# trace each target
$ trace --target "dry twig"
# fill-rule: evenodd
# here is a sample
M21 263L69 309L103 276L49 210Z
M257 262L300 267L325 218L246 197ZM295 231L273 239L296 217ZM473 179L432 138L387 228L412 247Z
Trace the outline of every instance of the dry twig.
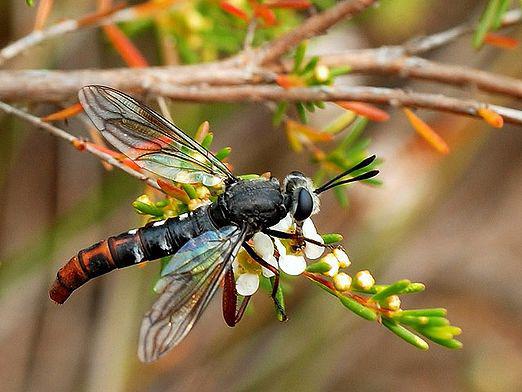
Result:
M340 20L349 18L359 13L376 2L375 0L344 0L327 10L309 18L298 27L266 45L261 51L258 60L260 64L267 64L275 62L284 54L304 40L311 37L320 35Z
M204 89L186 86L155 85L149 89L149 94L164 96L179 100L202 102L287 101L306 101L310 102L323 101L358 101L396 106L404 106L429 109L481 118L477 111L481 108L489 108L502 116L506 122L522 125L522 111L502 106L488 104L480 101L448 97L441 94L427 94L388 88L362 86L310 87L283 89L277 86L269 85L215 86L208 86Z
M36 127L46 131L53 135L63 139L69 142L74 146L81 146L81 149L87 151L107 163L122 170L131 175L145 182L150 186L156 189L161 190L160 188L154 180L124 164L112 156L98 149L92 144L84 141L70 134L63 130L43 121L39 118L19 109L0 101L0 110L4 112L15 116L35 126Z

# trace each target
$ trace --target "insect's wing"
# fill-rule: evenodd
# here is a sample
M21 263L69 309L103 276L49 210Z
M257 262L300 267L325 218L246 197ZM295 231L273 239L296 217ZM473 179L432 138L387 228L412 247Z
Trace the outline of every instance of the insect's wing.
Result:
M191 240L180 249L173 257L162 273L163 277L158 283L161 288L161 295L143 319L140 332L138 355L141 361L146 362L154 361L180 342L188 333L210 301L225 273L232 263L245 237L245 233L236 226L228 226L217 231L207 232Z
M79 92L79 99L85 111L96 127L110 143L124 154L133 160L141 167L159 176L181 183L194 183L199 182L210 186L218 184L223 179L235 179L229 169L211 153L174 125L154 111L124 93L108 87L96 85L82 87Z

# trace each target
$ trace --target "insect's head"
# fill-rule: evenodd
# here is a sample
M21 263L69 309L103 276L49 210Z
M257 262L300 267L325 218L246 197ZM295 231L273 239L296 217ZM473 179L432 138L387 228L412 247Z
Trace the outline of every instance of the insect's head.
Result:
M303 221L319 211L319 198L314 192L314 188L311 179L307 177L302 173L297 171L294 171L286 176L283 185L285 196L285 204L287 209L292 215L296 221Z
M340 185L368 179L375 176L380 172L377 170L372 170L347 179L345 177L353 172L361 170L368 166L375 160L376 156L374 155L365 159L356 165L328 181L319 187L314 189L311 179L307 178L303 173L295 171L290 173L284 180L285 204L287 209L293 216L296 221L303 221L319 211L319 194Z

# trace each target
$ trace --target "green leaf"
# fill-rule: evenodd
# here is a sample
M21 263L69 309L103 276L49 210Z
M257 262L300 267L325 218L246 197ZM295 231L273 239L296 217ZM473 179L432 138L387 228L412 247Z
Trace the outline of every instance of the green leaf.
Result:
M425 290L426 286L422 283L414 282L416 283L412 283L399 293L400 294L407 294L421 292Z
M201 144L205 149L209 149L213 141L213 133L209 132L205 137L202 142Z
M405 316L403 315L398 317L392 316L393 319L403 324L409 325L413 327L417 327L438 326L445 326L449 325L449 320L443 317L433 317L421 316L417 317L413 316Z
M151 216L162 217L164 214L164 210L153 205L145 203L138 201L133 201L132 205L140 214L153 215Z
M377 316L376 312L364 306L358 302L350 298L345 296L339 295L339 298L342 304L353 312L361 317L371 321L377 320Z
M463 346L462 342L459 341L455 339L441 339L430 337L428 338L433 341L433 342L445 347L452 349L461 349Z
M349 66L342 66L340 67L335 67L331 69L330 70L330 77L334 78L348 73L352 71L350 70L353 69Z
M196 199L197 197L197 193L194 187L190 184L181 184L182 187L187 194L190 198L191 199Z
M307 272L316 273L323 273L328 271L332 268L331 265L325 262L321 261L313 263L307 266L306 269Z
M411 284L410 280L404 279L390 285L372 296L371 299L372 301L379 302L383 300L392 295L394 295L398 294Z
M278 103L272 119L273 126L276 127L280 125L286 112L288 106L288 102L284 101Z
M302 41L296 49L294 56L294 63L292 71L292 73L298 73L299 70L303 62L307 47L307 41Z
M500 28L502 24L502 20L506 12L507 12L511 1L509 0L501 0L501 3L493 21L492 26L493 30L496 30Z
M493 28L495 21L502 17L501 15L504 0L490 0L486 7L486 8L480 19L479 23L475 31L473 38L473 44L476 49L479 49L483 44L485 37L489 31Z
M315 106L313 102L303 102L304 105L306 109L310 112L315 112Z
M169 205L169 203L170 203L168 199L164 199L164 200L159 201L154 204L155 206L159 208L163 208Z
M339 133L351 124L353 123L357 116L354 112L350 111L345 111L345 112L333 120L329 123L323 128L323 132L335 134Z
M401 311L401 314L407 316L417 316L438 317L445 317L447 314L447 310L443 308L427 308L427 309L405 310Z
M224 147L224 148L218 151L215 155L216 158L221 161L230 155L232 149L230 148L232 147Z
M31 7L34 6L34 0L26 0L26 4Z
M296 104L295 104L297 112L301 122L305 124L308 123L308 119L304 104L301 102L296 102Z
M421 338L406 328L400 325L394 321L386 318L382 318L382 324L391 331L398 336L407 342L422 350L428 350L429 346L426 341Z
M328 233L326 234L322 234L321 236L324 242L324 244L329 244L341 242L343 240L343 236L341 234L335 233Z
M319 57L317 56L313 56L306 65L303 69L299 74L300 75L305 75L305 74L313 72L319 61Z
M360 137L369 122L367 118L361 116L357 116L356 120L353 123L349 132L336 149L336 151L341 151L348 152L349 150Z
M433 327L419 328L418 331L427 337L431 339L448 340L452 339L454 335L460 334L460 328L457 334L454 334L452 328L457 328L450 326L442 326L438 327Z

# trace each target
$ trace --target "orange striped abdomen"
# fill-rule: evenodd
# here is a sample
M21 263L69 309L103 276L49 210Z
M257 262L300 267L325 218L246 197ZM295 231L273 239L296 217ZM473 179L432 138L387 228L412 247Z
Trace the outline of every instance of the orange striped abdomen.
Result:
M101 241L94 245L81 251L75 256L70 259L58 272L55 280L49 292L50 299L58 303L64 303L74 290L81 286L91 279L111 271L116 268L120 268L145 261L140 242L139 237L136 233L122 233L124 234Z
M70 259L58 272L55 280L49 292L50 299L58 303L64 303L73 291L94 277L94 272L103 269L107 272L115 268L107 242L104 240L88 248L81 251L75 256Z

